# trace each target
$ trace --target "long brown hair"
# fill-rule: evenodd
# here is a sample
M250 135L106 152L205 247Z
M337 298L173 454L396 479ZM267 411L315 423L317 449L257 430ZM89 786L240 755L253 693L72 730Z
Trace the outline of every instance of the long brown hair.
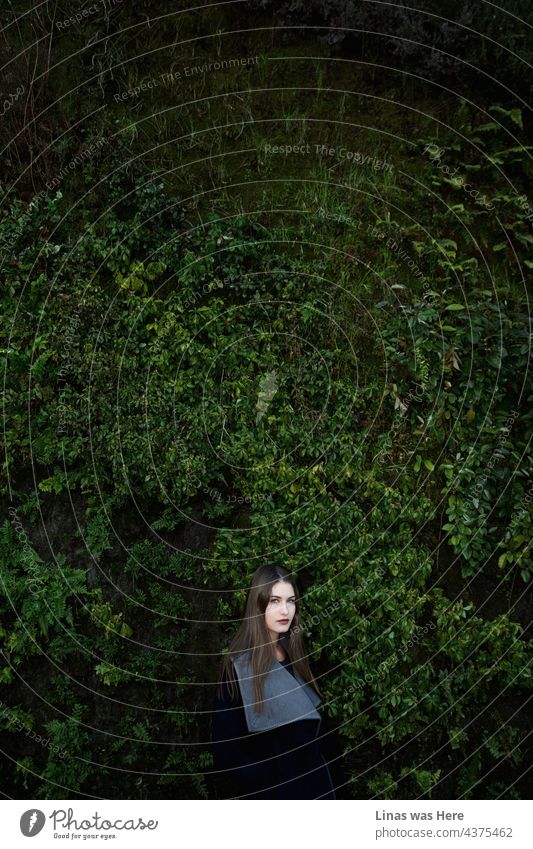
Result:
M283 643L293 668L315 691L318 695L322 695L310 668L304 649L302 633L303 629L300 618L300 598L295 576L281 566L267 564L259 567L254 574L246 596L246 602L240 627L231 642L222 664L218 686L219 695L222 696L223 678L227 677L227 684L232 701L236 701L238 689L232 661L240 652L251 649L251 665L254 684L255 711L262 714L264 705L263 679L270 670L275 653L275 645L266 626L264 614L271 597L272 587L279 582L287 582L293 586L296 601L294 618Z

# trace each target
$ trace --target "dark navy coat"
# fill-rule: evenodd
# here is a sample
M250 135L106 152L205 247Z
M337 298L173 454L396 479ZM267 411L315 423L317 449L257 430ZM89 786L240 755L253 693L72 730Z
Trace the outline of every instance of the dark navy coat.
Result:
M214 760L215 776L219 798L270 799L336 799L329 768L320 750L319 733L322 719L304 719L280 725L265 731L250 733L246 721L243 702L237 681L237 701L232 703L227 683L224 677L222 698L216 693L213 708L211 748ZM287 658L280 662L292 674L292 667Z

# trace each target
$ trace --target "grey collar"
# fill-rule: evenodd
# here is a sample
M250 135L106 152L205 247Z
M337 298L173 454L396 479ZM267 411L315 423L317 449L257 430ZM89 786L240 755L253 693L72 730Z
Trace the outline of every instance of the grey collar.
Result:
M250 732L264 731L302 719L322 719L315 707L321 702L321 698L310 685L306 683L298 673L291 674L277 659L273 659L272 667L263 680L263 688L264 696L263 713L258 713L255 709L256 702L253 690L253 675L251 667L251 648L238 655L233 661L241 693L247 725Z

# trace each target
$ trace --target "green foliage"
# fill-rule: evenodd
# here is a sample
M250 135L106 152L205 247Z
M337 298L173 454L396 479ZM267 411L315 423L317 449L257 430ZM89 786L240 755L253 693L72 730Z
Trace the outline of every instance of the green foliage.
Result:
M519 775L526 734L521 720L509 722L513 703L530 689L529 641L515 600L531 579L531 396L527 305L503 274L491 288L449 212L455 210L485 236L503 270L509 263L481 209L472 206L429 160L423 175L451 204L434 210L432 236L393 220L390 210L370 200L365 220L334 192L320 199L321 244L316 237L318 213L294 225L207 214L198 227L189 227L181 196L164 192L160 176L143 180L131 165L109 177L109 208L96 225L91 210L80 210L85 237L73 243L59 192L23 216L19 203L1 208L0 237L6 249L3 276L5 399L9 414L1 495L16 505L15 515L0 527L0 686L11 711L1 726L11 751L18 753L12 781L34 798L83 793L108 797L209 798L209 711L219 652L234 632L244 598L243 588L266 550L302 577L304 641L325 694L323 710L339 725L353 797L497 797ZM524 155L500 140L499 118L521 128L521 111L495 106L493 122L465 126L489 154L479 171L461 144L442 146L487 185L501 162L525 174ZM530 244L523 213L499 187L491 197L520 256ZM60 752L19 739L23 729L44 728ZM21 679L36 685L20 704L16 687ZM364 268L345 259L348 236L353 254L365 257ZM389 200L402 188L384 177L382 189ZM50 543L40 533L42 513L52 530ZM490 608L473 579L492 589ZM57 225L51 245L41 231ZM324 189L303 187L299 200ZM422 265L429 289L412 270ZM35 486L24 475L32 466ZM504 758L504 771L491 774Z
M56 630L58 635L54 641L55 647L59 650L67 646L69 629L74 626L75 599L87 593L85 571L68 566L64 555L58 553L53 563L44 563L26 539L22 544L15 537L12 526L7 520L0 528L0 583L3 598L2 635L3 650L7 659L16 664L40 651L40 640L48 641ZM60 636L62 631L66 636Z
M405 304L401 319L387 331L392 339L405 328L430 365L432 391L420 394L420 403L405 418L433 453L433 459L425 458L423 464L428 471L435 472L443 485L441 492L446 498L447 522L442 525L456 554L461 557L462 575L466 577L476 573L497 553L499 568L515 563L524 580L529 580L531 511L526 500L533 475L533 469L527 447L531 432L532 412L526 406L531 388L527 383L530 340L526 315L505 303L496 303L487 290L474 290L469 293L468 307L458 304L446 304L443 296L434 298L431 304ZM412 469L418 476L422 469L422 455L418 453ZM415 363L406 363L414 379L421 380ZM392 357L405 362L400 348L400 356L391 350ZM505 574L507 581L515 575L509 567Z

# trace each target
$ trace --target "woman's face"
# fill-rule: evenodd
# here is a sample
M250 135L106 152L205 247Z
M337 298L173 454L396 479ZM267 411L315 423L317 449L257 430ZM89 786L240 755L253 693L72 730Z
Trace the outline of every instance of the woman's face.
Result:
M279 582L273 585L271 592L270 600L265 611L265 623L271 635L272 640L277 640L279 635L288 632L295 614L296 606L296 599L294 589L291 583L283 582Z

